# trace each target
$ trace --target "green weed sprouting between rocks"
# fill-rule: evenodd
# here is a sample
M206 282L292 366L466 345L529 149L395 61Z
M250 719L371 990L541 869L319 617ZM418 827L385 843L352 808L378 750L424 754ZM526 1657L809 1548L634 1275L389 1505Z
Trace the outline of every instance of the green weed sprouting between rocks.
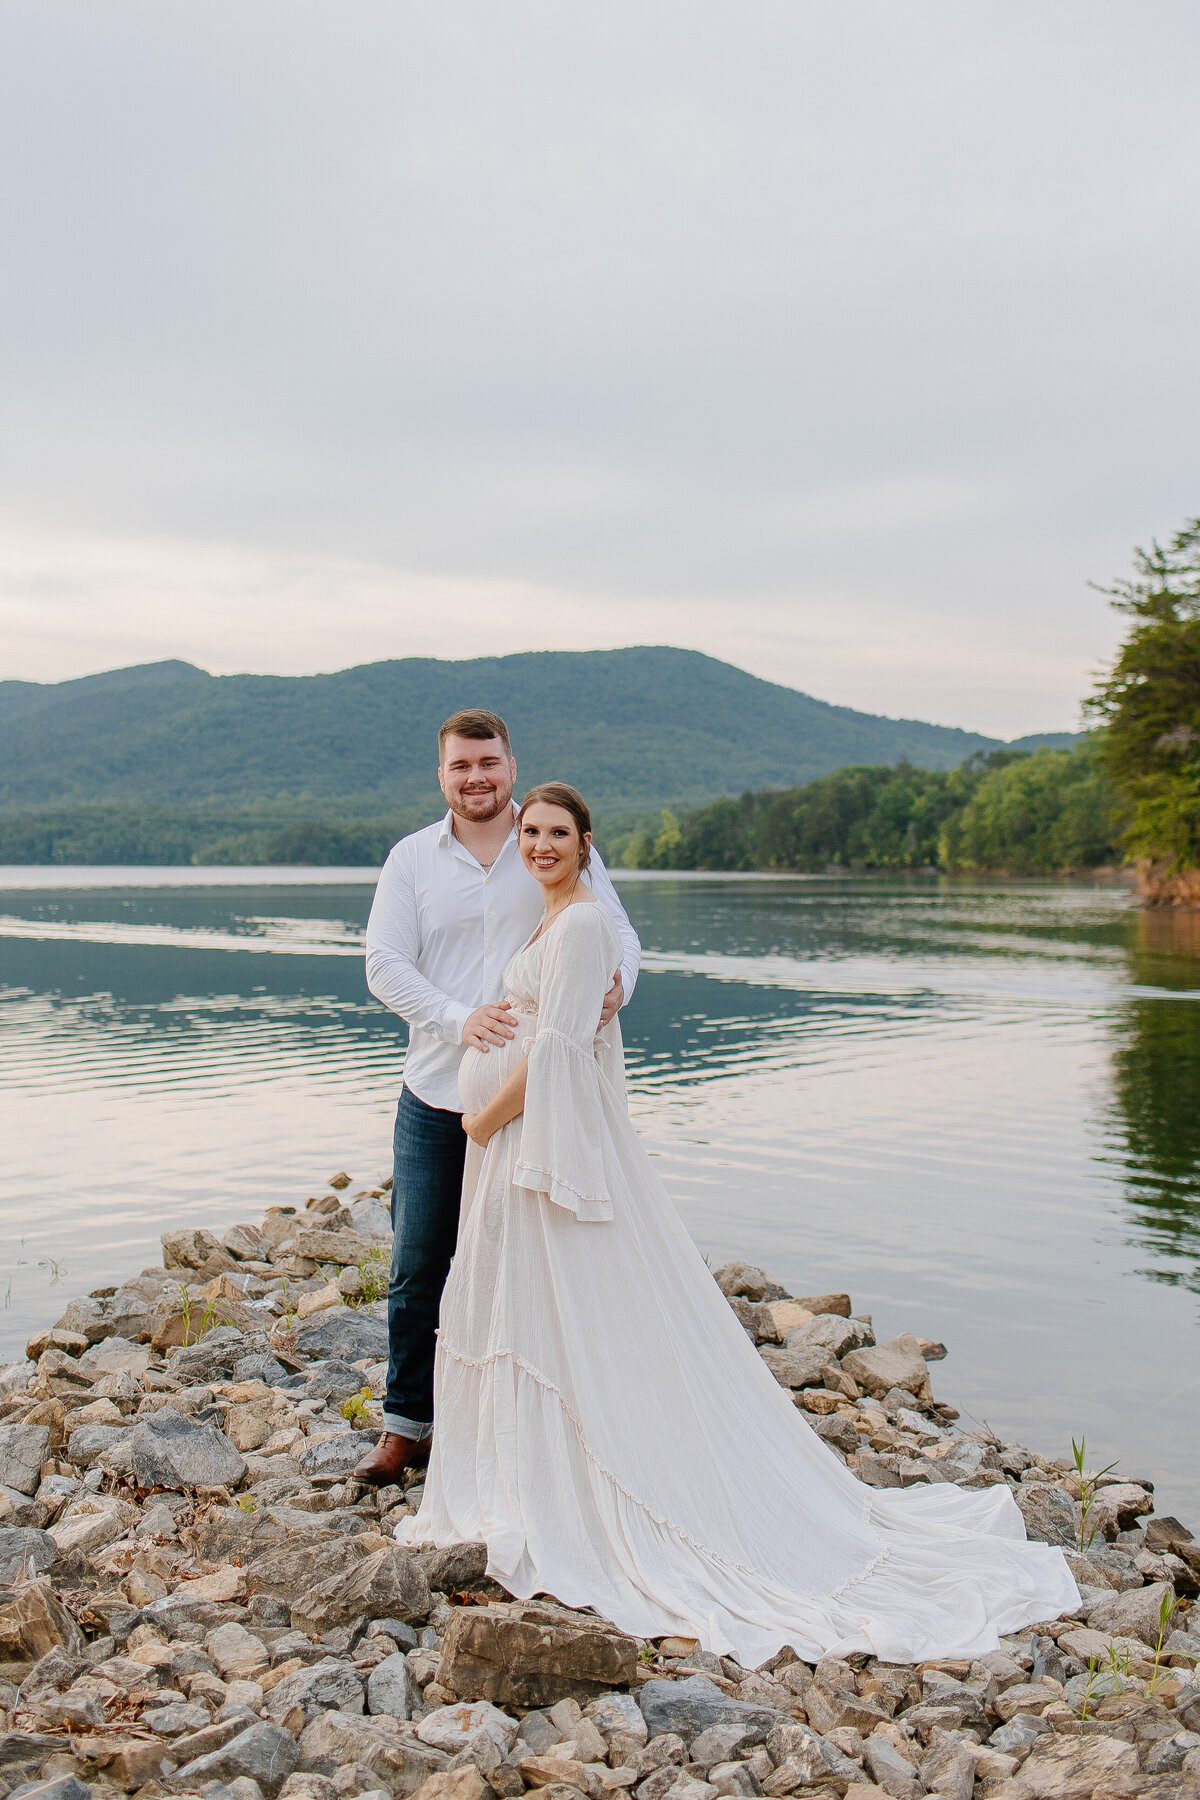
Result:
M1090 1475L1085 1474L1086 1436L1077 1443L1072 1437L1072 1447L1074 1462L1080 1485L1080 1500L1081 1508L1079 1554L1085 1554L1096 1536L1095 1526L1088 1532L1088 1518L1094 1504L1101 1479L1117 1467L1116 1460Z
M370 1388L364 1386L360 1392L349 1397L340 1408L341 1416L353 1425L357 1425L366 1418L368 1406L373 1397Z

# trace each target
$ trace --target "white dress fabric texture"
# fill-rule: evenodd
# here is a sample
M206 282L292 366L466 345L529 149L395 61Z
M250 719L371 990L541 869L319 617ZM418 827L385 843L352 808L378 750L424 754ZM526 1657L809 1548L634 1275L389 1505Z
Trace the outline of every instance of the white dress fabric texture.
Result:
M891 1660L986 1654L1003 1634L1077 1606L1079 1594L1060 1550L1026 1540L1022 1518L1006 1486L967 1492L948 1484L879 1491L859 1483L807 1423L761 1360L695 1248L633 1129L627 1109L619 1025L595 1029L621 946L601 905L573 904L507 964L504 989L518 1016L518 1036L503 1050L465 1056L459 1086L465 1110L479 1111L528 1052L525 1112L468 1155L458 1250L442 1300L435 1380L435 1437L422 1504L395 1534L409 1545L485 1541L490 1574L519 1599L543 1592L572 1607L590 1606L636 1636L680 1634L752 1668L788 1644L804 1659L863 1650Z

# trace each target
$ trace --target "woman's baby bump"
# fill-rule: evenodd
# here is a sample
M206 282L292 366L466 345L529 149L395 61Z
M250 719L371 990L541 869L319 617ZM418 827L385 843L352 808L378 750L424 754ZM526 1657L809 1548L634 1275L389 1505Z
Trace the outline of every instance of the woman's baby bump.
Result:
M516 1036L501 1048L494 1046L485 1053L472 1048L467 1049L460 1064L459 1079L460 1100L466 1113L475 1114L491 1101L526 1054L536 1030L536 1020L529 1015L514 1013L511 1018L516 1027Z

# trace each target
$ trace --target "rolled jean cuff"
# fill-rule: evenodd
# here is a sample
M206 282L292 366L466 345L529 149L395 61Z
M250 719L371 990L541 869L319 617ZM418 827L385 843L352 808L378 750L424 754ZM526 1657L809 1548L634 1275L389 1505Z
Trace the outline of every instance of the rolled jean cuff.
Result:
M414 1422L392 1413L385 1411L383 1415L383 1424L385 1431L402 1436L408 1439L418 1442L427 1437L432 1430L432 1424Z

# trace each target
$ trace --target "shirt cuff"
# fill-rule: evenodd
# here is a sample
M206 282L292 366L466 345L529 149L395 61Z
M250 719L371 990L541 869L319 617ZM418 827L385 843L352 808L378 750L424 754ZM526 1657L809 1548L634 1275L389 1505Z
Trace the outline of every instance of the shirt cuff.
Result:
M443 1032L448 1042L461 1045L463 1028L474 1009L464 1004L452 1002L447 1007L443 1022Z

